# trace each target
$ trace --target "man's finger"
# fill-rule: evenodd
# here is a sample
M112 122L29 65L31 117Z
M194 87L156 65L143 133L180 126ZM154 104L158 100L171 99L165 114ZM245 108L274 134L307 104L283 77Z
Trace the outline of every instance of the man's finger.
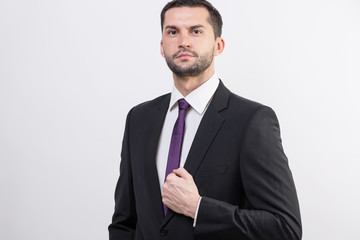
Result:
M170 182L178 177L176 173L175 175L174 171L173 173L170 173L166 178L165 182Z
M174 173L178 176L182 178L187 179L192 176L187 172L188 171L184 168L180 168L173 170L173 174Z

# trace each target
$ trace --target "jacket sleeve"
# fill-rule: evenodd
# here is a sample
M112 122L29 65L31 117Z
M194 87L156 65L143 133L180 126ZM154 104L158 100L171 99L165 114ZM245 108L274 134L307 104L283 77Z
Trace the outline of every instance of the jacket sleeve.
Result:
M115 191L115 210L112 219L112 223L108 226L110 240L130 240L134 238L136 222L137 222L134 193L133 188L132 176L129 146L129 129L131 114L131 110L127 117L122 146L120 169L120 174Z
M274 112L271 108L265 107L261 107L253 116L248 123L241 148L240 160L240 171L243 187L249 207L243 210L237 206L221 201L203 196L200 205L195 230L196 239L212 239L273 240L300 240L302 236L302 231L299 207L294 183L291 172L289 168L287 158L284 153L282 146L278 121Z

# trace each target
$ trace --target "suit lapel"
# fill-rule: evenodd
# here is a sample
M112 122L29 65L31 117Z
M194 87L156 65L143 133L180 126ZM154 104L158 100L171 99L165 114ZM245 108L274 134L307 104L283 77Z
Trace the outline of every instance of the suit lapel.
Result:
M200 124L194 139L191 147L184 168L194 177L200 164L207 152L210 146L217 134L224 121L223 117L221 116L219 112L226 108L230 92L223 84L220 80L218 88L215 93L213 99L210 104Z
M194 177L199 166L207 152L210 146L217 134L224 121L223 117L218 113L227 107L228 100L230 92L224 85L220 80L219 85L210 104L203 117L200 124L194 139L187 158L184 168ZM161 223L163 227L174 215L174 211L168 211L166 216Z
M165 98L158 106L153 112L148 120L148 132L147 137L144 137L145 141L147 141L147 145L146 152L149 156L145 162L145 172L146 176L144 181L150 184L147 184L148 188L148 196L150 196L155 213L158 220L160 223L163 219L163 208L159 183L158 173L157 172L156 161L157 149L162 128L168 108L170 100L170 94L165 97Z

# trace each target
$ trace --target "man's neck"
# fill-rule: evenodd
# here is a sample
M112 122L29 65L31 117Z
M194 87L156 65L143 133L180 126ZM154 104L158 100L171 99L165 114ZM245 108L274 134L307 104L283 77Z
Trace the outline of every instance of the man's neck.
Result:
M174 74L173 73L174 82L175 86L180 93L185 97L204 83L212 77L214 73L214 70L210 71L206 71L200 75L195 77L179 77Z

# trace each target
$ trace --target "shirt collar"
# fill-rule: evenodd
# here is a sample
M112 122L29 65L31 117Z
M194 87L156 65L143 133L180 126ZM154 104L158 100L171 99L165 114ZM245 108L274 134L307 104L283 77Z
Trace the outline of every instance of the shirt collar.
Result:
M179 92L175 86L173 86L173 90L172 90L169 108L170 111L174 109L175 106L177 106L177 101L182 98L184 98L190 105L193 109L201 115L203 114L205 110L213 96L219 84L219 80L215 74L213 74L213 76L185 97Z

